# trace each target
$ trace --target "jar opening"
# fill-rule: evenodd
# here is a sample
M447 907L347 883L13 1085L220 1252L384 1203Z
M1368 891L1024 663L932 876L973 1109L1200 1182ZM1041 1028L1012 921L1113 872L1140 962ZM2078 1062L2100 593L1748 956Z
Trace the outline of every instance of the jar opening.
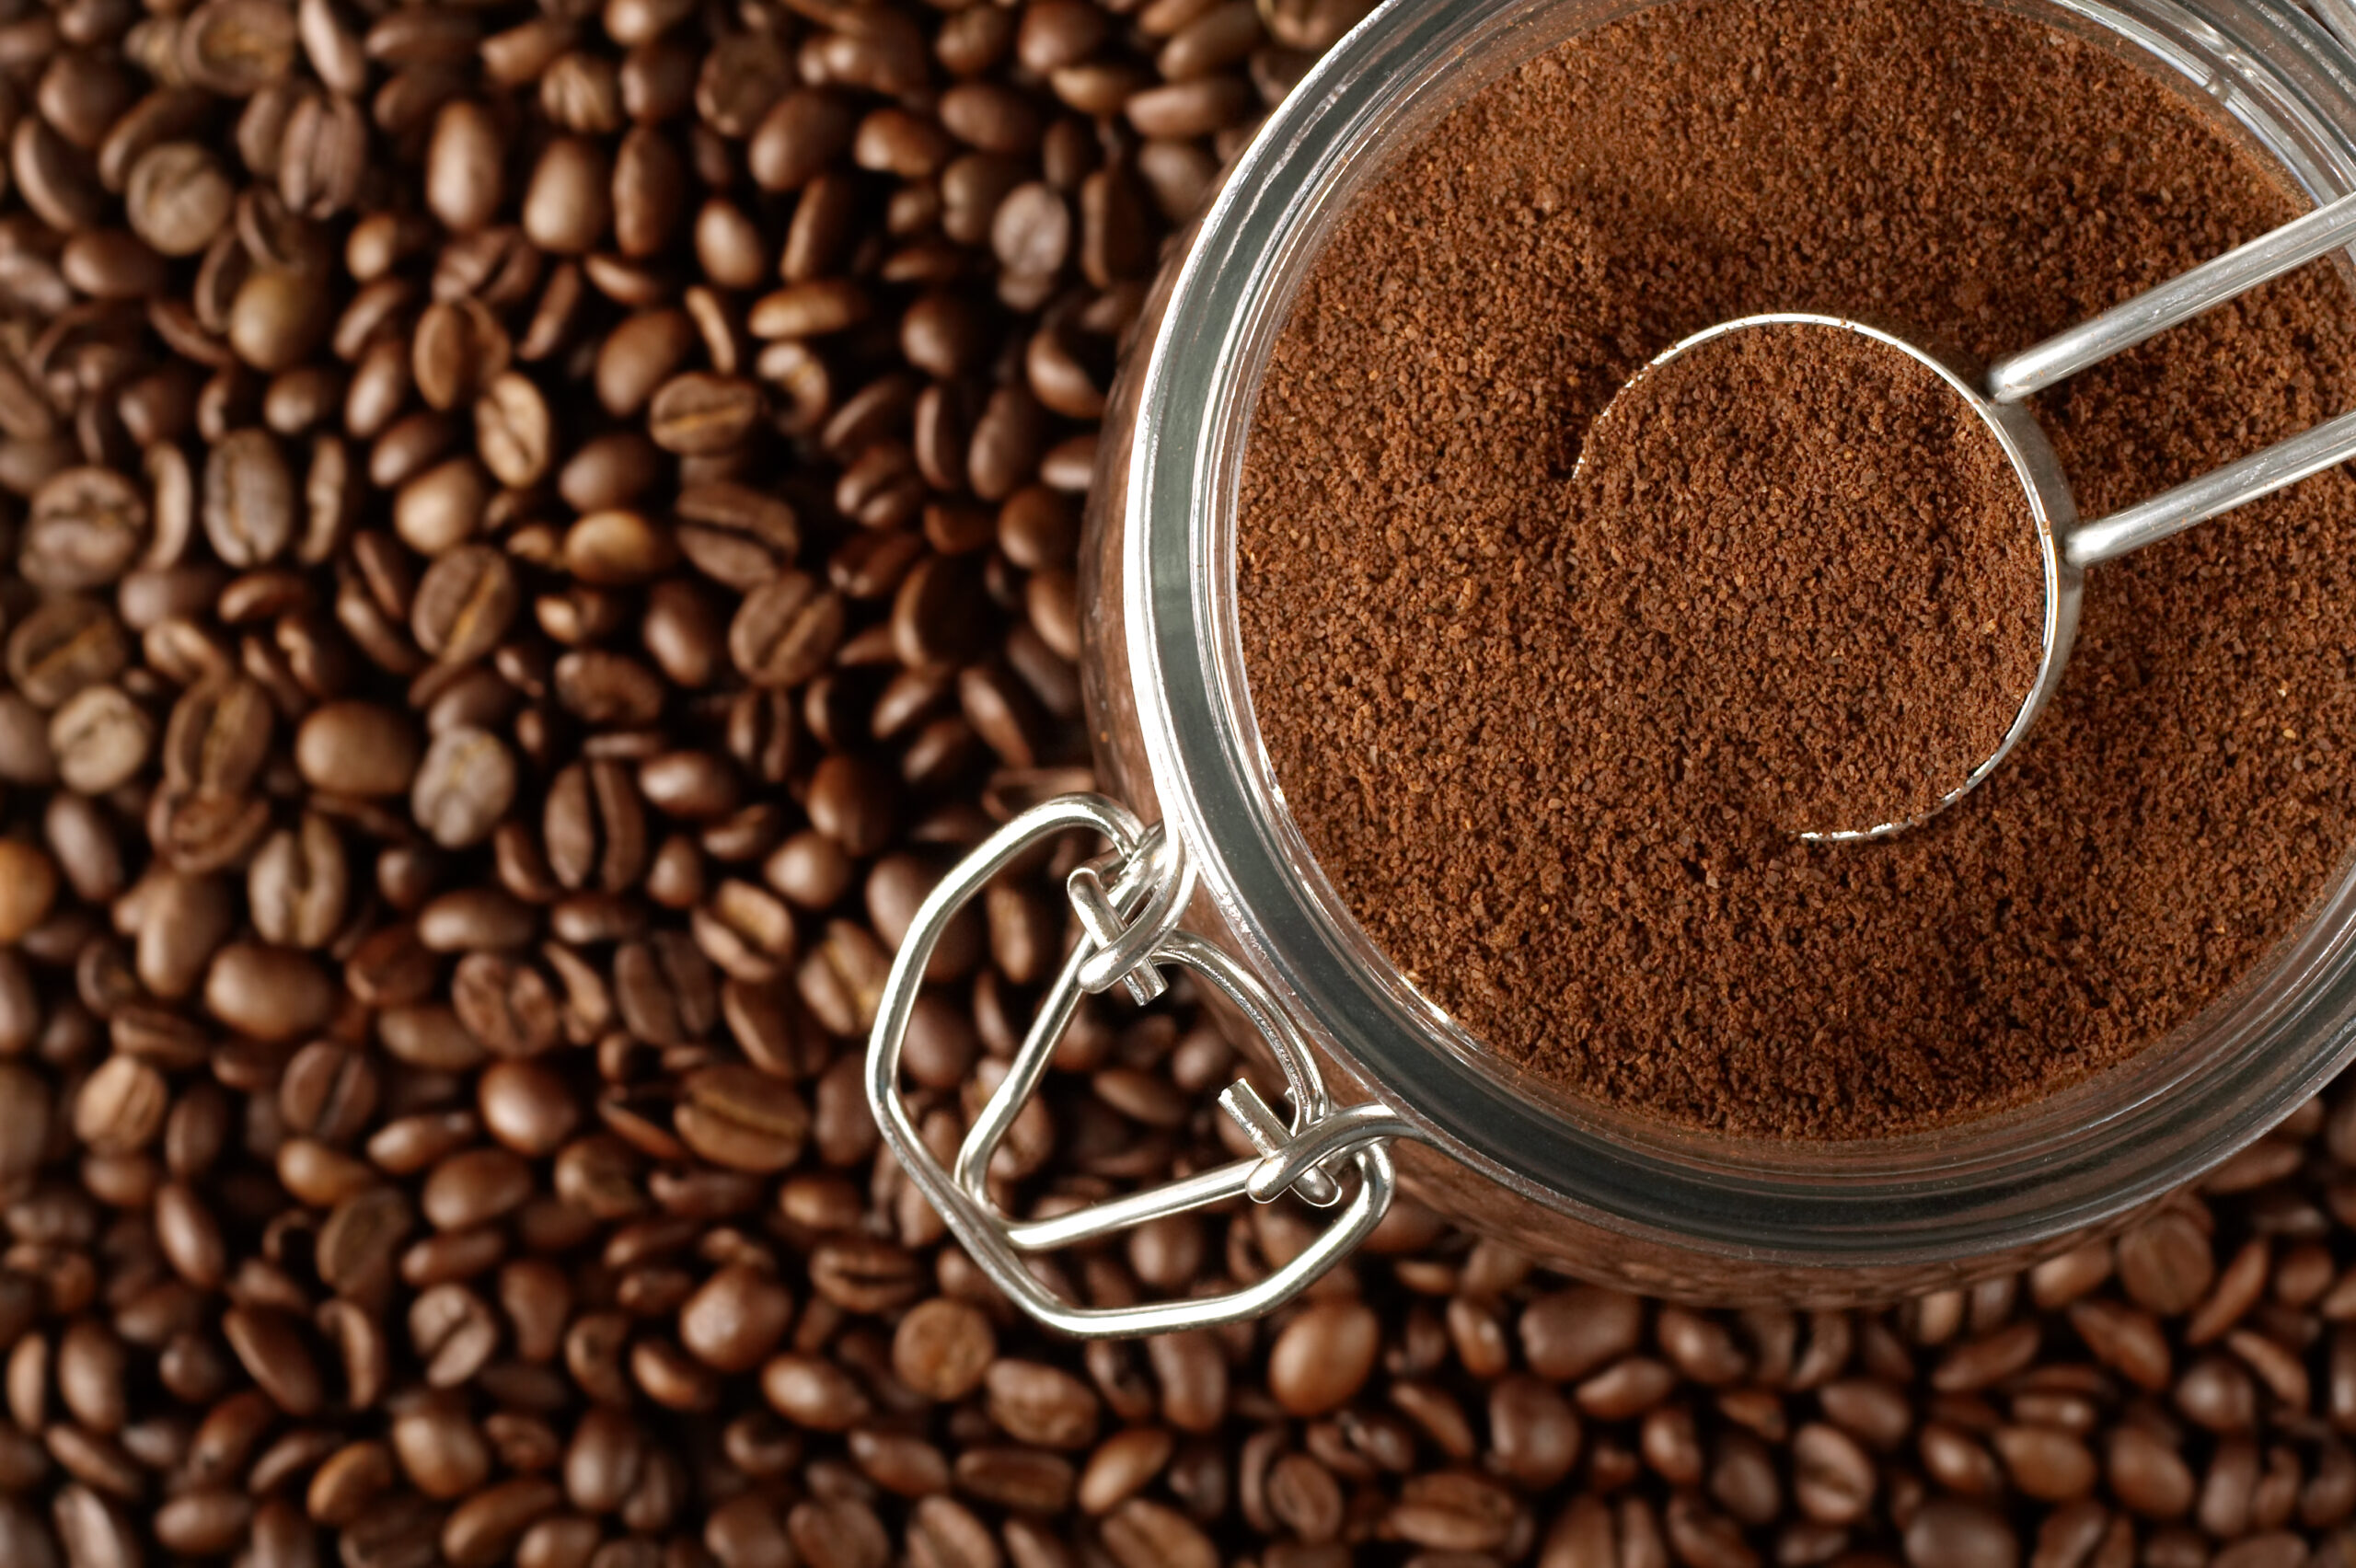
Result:
M1394 0L1342 46L1276 114L1237 171L1180 274L1141 387L1123 529L1127 663L1156 797L1201 862L1206 890L1256 966L1297 997L1336 1056L1484 1174L1565 1212L1632 1234L1657 1233L1732 1254L1806 1262L1958 1258L2008 1248L2089 1223L2174 1185L2270 1126L2356 1053L2356 879L2343 873L2279 954L2197 1019L2107 1073L2030 1104L1937 1133L1806 1147L1682 1133L1581 1101L1504 1064L1417 991L1376 950L1314 860L1285 802L1252 709L1236 618L1236 490L1260 377L1296 288L1350 202L1453 106L1521 60L1643 7L1588 0L1541 0L1475 17L1435 0ZM2001 7L2066 28L2195 91L2318 200L2356 186L2356 96L2338 67L2339 46L2311 22L2256 5L2025 0Z

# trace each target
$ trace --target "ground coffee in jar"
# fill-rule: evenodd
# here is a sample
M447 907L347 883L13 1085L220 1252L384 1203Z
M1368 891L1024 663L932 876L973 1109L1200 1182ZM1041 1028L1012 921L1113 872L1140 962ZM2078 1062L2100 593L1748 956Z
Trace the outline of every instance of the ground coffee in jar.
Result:
M1280 782L1313 851L1374 939L1425 991L1507 1060L1610 1105L1735 1134L1839 1138L1928 1128L2035 1098L2134 1054L2245 976L2323 891L2350 838L2356 707L2344 653L2356 607L2356 490L2338 472L2107 568L2089 582L2077 651L2058 701L1989 786L1918 829L1870 845L1802 842L1727 738L1732 686L1696 685L1644 652L1702 603L1700 574L1641 550L1645 572L1690 580L1682 605L1611 559L1610 509L1580 467L1598 415L1625 379L1668 345L1716 321L1775 309L1857 317L1981 362L2029 343L2296 215L2304 198L2145 69L2033 21L1966 3L1685 0L1598 31L1529 63L1459 110L1355 205L1313 268L1270 362L1242 473L1239 591L1256 713ZM2085 511L2098 515L2306 427L2356 395L2356 317L2330 264L2317 264L2084 375L2037 406ZM1796 394L1766 386L1765 420Z
M1711 790L1796 834L1865 830L1925 816L2000 747L2039 670L2044 566L2027 499L1993 432L1934 371L1900 350L1833 326L1796 323L1747 329L1701 341L1632 379L1590 429L1568 490L1572 571L1580 581L1587 642L1611 662L1610 697L1677 736L1680 790Z

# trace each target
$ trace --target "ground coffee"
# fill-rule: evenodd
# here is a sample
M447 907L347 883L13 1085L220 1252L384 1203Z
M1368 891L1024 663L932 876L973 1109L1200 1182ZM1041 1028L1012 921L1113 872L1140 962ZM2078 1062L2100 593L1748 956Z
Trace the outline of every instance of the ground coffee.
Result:
M1631 668L1622 575L1600 572L1573 475L1581 441L1617 386L1665 346L1715 321L1772 309L1859 315L1981 360L2020 347L2292 216L2300 199L2184 100L2103 49L1961 0L1870 0L1833 8L1784 0L1693 0L1655 9L1543 56L1483 92L1360 198L1309 278L1267 370L1242 485L1241 620L1260 725L1289 802L1322 864L1393 961L1496 1052L1574 1091L1685 1124L1780 1136L1840 1137L1928 1127L2029 1099L2134 1053L2245 975L2318 894L2350 839L2356 489L2339 472L2096 572L2066 686L2027 744L1987 787L1924 826L1881 844L1812 847L1692 778L1694 730L1656 671ZM2346 407L2356 388L2356 321L2337 275L2317 266L2160 339L2050 394L2038 409L2088 514L2136 500Z
M1837 328L1785 323L1714 337L1632 380L1594 425L1580 455L1566 526L1584 604L1583 636L1614 661L1613 697L1677 744L1680 795L1705 791L1794 833L1866 830L1925 815L1999 747L2037 678L2044 604L2042 556L2025 493L2001 444L1968 403L1932 369L1896 348Z

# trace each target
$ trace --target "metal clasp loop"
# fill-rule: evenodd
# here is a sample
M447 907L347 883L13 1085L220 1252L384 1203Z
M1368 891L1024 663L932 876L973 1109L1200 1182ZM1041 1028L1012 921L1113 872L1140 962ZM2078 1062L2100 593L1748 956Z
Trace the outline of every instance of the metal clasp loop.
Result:
M1207 1327L1264 1315L1297 1295L1369 1236L1387 1210L1396 1182L1387 1142L1416 1129L1382 1105L1335 1108L1299 1025L1257 980L1222 951L1178 926L1195 884L1194 868L1173 837L1100 794L1071 794L1043 802L1007 823L949 872L921 905L895 959L870 1041L868 1096L880 1127L901 1165L990 1280L1038 1320L1077 1337L1107 1338ZM1259 1155L1050 1217L1018 1221L999 1209L987 1192L988 1164L1024 1101L1036 1088L1082 997L1122 986L1141 1003L1162 994L1167 964L1187 969L1223 996L1263 1037L1286 1077L1289 1121L1241 1080L1219 1097ZM906 1034L930 957L951 919L1004 870L1042 840L1072 830L1105 837L1113 849L1072 871L1066 887L1083 933L1052 984L1003 1079L981 1110L949 1170L933 1158L900 1093L899 1070ZM1298 1256L1256 1283L1226 1295L1116 1308L1082 1308L1056 1296L1023 1262L1024 1255L1097 1239L1151 1219L1244 1196L1269 1203L1289 1190L1337 1216Z

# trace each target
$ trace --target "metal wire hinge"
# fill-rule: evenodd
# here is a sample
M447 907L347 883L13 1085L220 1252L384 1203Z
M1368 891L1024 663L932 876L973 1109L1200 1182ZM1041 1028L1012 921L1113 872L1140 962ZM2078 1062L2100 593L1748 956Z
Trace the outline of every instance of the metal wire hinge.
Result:
M1078 1337L1117 1337L1212 1326L1263 1315L1297 1295L1364 1239L1384 1216L1396 1184L1389 1140L1417 1133L1411 1124L1379 1103L1335 1108L1299 1026L1256 978L1219 949L1179 926L1195 885L1195 871L1175 838L1102 795L1072 794L1045 801L1011 820L959 863L922 903L894 962L870 1041L868 1090L872 1109L898 1161L992 1282L1040 1321ZM1242 1080L1218 1097L1257 1156L1045 1218L1018 1221L999 1209L987 1192L988 1165L1023 1103L1039 1084L1082 996L1121 987L1141 1004L1163 994L1171 964L1189 971L1225 997L1265 1040L1286 1078L1288 1120ZM1102 836L1113 848L1072 871L1066 887L1082 934L1044 997L1030 1031L946 1170L923 1140L899 1088L903 1042L929 960L949 921L1008 866L1043 840L1073 830ZM1149 1219L1245 1196L1267 1204L1289 1191L1336 1216L1307 1249L1263 1279L1229 1294L1117 1308L1081 1308L1059 1297L1024 1264L1025 1256L1111 1236Z

